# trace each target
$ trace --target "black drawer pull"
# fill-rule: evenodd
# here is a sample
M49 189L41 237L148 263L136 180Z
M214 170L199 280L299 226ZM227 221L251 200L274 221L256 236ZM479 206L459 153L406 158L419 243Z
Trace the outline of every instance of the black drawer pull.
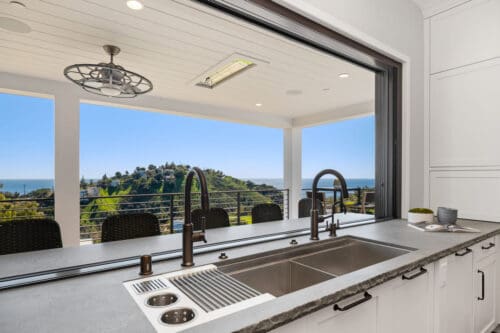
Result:
M415 274L410 276L406 276L405 274L402 275L402 279L405 280L410 280L414 279L419 276L424 274L428 272L427 271L425 268L421 267L419 272L418 272Z
M484 300L485 298L485 273L483 271L479 270L477 271L480 275L481 273L481 285L482 283L481 290L481 297L477 297L478 300Z
M490 242L488 246L484 246L480 247L484 250L487 250L494 247L495 245L495 244Z
M367 292L365 292L363 298L360 299L350 304L343 307L341 307L337 304L334 305L333 310L336 311L346 311L354 307L372 299L372 295L371 295Z
M472 249L468 248L466 248L464 252L461 253L457 252L456 251L455 256L465 256L467 254L472 252Z

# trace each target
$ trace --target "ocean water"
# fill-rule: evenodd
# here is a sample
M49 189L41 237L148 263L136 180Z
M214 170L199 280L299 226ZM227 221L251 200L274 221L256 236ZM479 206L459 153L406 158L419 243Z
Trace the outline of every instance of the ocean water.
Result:
M348 188L355 188L359 187L364 188L366 187L371 188L375 188L375 180L367 178L347 178L346 181ZM280 189L284 188L284 180L279 178L257 178L253 179L247 179L257 184L264 184L271 185L275 187ZM302 178L302 189L311 189L312 187L313 178ZM328 188L332 187L332 179L322 178L319 182L319 187L323 187Z
M54 189L54 179L0 179L0 184L4 184L2 188L0 188L0 192L17 192L21 194L25 194L38 189L45 188ZM367 187L372 189L375 185L375 179L368 179L354 178L352 179L346 179L347 186L351 188L361 187L362 188ZM284 187L284 183L283 179L277 178L257 178L253 179L247 179L257 184L264 184L271 185L277 188L281 189ZM302 181L302 188L309 189L312 187L313 178L304 178ZM332 180L324 178L320 180L319 185L321 187L332 187Z
M35 190L43 188L47 188L52 189L54 188L54 179L0 179L0 184L4 184L2 188L0 188L0 192L10 192L12 193L17 192L23 195Z

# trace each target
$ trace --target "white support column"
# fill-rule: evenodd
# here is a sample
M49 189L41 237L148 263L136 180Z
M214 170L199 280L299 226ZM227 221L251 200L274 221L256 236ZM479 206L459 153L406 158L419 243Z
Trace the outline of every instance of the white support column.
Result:
M78 95L72 94L68 92L62 92L55 95L55 219L60 225L64 247L75 246L79 246L80 236L80 200L79 177L79 157L80 103Z
M288 203L289 205L289 218L293 219L298 217L298 202L301 196L302 184L302 128L283 128L284 138L284 187L289 189Z

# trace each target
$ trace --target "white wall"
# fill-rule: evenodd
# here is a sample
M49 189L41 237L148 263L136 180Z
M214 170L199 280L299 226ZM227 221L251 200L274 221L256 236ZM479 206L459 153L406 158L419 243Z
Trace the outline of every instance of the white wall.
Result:
M408 81L403 82L405 86L403 92L404 98L409 97L407 104L403 106L407 113L408 117L404 122L404 126L409 137L409 142L403 143L404 151L403 155L410 154L406 162L409 171L406 177L406 189L409 194L406 205L413 206L423 206L424 151L423 82L424 73L423 56L423 15L415 3L409 0L274 0L277 2L320 23L402 62L405 69L403 73Z

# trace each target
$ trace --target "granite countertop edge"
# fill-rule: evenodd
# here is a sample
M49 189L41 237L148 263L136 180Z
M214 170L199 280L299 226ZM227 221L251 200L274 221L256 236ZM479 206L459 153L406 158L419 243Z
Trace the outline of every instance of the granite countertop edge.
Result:
M235 333L258 333L270 331L302 317L332 305L346 298L348 298L370 289L411 271L436 261L449 255L478 243L482 241L500 234L500 228L480 235L472 239L434 253L389 271L380 274L330 294L291 309L235 331Z

